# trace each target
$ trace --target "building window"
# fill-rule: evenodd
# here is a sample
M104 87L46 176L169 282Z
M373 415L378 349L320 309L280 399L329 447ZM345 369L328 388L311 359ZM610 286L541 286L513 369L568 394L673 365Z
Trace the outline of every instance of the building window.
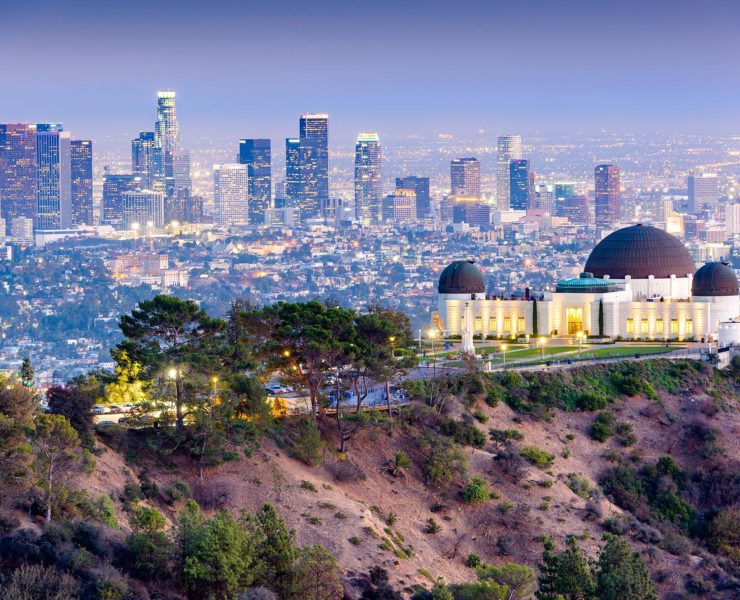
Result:
M659 334L663 334L664 332L663 319L657 319L656 322L656 333Z
M503 330L508 333L512 332L511 331L511 318L509 317L505 317L504 320L504 326Z
M475 331L479 332L482 331L482 317L478 316L476 317L475 318Z
M686 334L689 335L693 335L694 331L693 326L693 320L688 318L685 322L686 330Z
M649 332L649 324L648 319L642 319L641 322L641 333L644 334L648 334Z
M671 333L676 335L679 333L678 326L678 319L671 319L671 330L670 328Z
M634 321L632 318L628 318L626 322L626 330L628 334L633 334L634 332Z
M490 317L489 320L489 330L493 332L497 331L497 321L496 317Z
M518 331L521 332L525 332L526 327L525 322L525 318L523 317L519 317L518 320Z

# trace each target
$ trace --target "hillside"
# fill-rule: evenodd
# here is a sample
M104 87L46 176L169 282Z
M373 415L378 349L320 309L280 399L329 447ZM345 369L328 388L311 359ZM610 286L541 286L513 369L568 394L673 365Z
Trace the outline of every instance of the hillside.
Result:
M177 453L165 459L144 446L143 432L107 431L98 442L107 449L98 459L96 473L83 483L93 495L108 494L115 499L117 514L126 528L124 498L132 486L158 490L148 502L158 507L172 520L183 501L167 502L165 491L178 482L186 482L204 509L255 510L265 502L272 503L296 532L299 545L321 544L337 557L349 593L358 596L357 578L375 564L387 568L395 585L408 593L440 576L450 583L475 581L475 570L465 566L466 557L475 552L486 563L516 562L536 567L542 558L543 536L551 536L560 548L568 535L577 535L584 550L594 557L606 526L624 535L644 558L663 598L737 598L737 547L711 552L703 535L695 532L699 518L689 525L654 507L673 492L695 511L710 515L738 508L738 466L740 462L737 378L695 363L657 360L635 372L630 363L576 368L568 372L500 375L482 385L466 381L431 385L457 390L439 412L419 402L403 412L390 429L384 421L366 423L350 441L346 456L337 456L336 428L330 417L320 425L327 444L321 464L313 468L290 456L290 440L295 438L296 423L283 422L261 442L255 453L207 469L202 483L195 464ZM468 423L484 434L482 447L463 446L469 469L446 485L431 486L424 470L431 450L418 441L425 432L451 431L449 421ZM628 516L628 503L614 485L604 493L605 476L618 465L635 473L665 456L671 456L680 469L683 484L665 483L655 496L645 491ZM602 443L591 436L596 412L575 407L591 402L612 412L607 427L617 432ZM484 477L493 498L476 506L462 502L460 492L474 476ZM507 452L516 457L526 447L549 453L541 469L529 462L521 473L521 461L493 459ZM413 463L404 476L393 477L382 468L395 452L405 452ZM491 430L520 432L507 442L502 432L494 443L488 435ZM441 528L434 534L425 532L430 518Z

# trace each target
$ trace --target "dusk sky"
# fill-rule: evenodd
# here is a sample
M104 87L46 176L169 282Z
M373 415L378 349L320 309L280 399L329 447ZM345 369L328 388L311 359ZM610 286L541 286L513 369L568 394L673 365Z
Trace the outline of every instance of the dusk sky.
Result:
M156 89L176 89L184 144L198 136L247 136L279 138L297 133L297 115L310 110L330 113L333 137L352 137L361 129L392 136L445 132L471 134L482 128L492 136L508 132L655 132L740 133L740 35L740 3L736 0L541 0L497 1L378 0L362 2L347 0L182 1L0 0L0 68L0 122L58 120L79 136L114 139L153 127Z

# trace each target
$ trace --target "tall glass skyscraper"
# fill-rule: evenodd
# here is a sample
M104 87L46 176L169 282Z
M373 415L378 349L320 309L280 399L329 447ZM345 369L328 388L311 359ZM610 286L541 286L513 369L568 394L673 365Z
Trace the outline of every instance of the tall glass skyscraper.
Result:
M468 157L455 159L451 161L451 195L456 196L463 196L471 198L480 198L481 194L480 187L480 161L476 158Z
M72 225L93 225L93 190L92 183L93 179L92 140L71 140L71 163Z
M368 225L379 222L381 216L381 202L382 196L381 173L381 159L382 155L379 137L377 133L360 133L357 139L355 151L354 182L355 211L357 220L363 225Z
M407 189L415 191L416 201L416 219L423 219L429 216L431 211L431 207L429 181L428 177L407 176L396 178L396 189Z
M528 210L530 206L531 193L530 186L530 181L529 160L523 159L515 159L510 161L510 195L509 208L513 210Z
M249 223L254 224L263 224L265 220L265 211L270 207L272 192L271 163L271 141L267 139L242 139L240 142L238 162L247 166L248 174L249 200Z
M71 162L71 141L69 132L63 131L61 124L38 124L36 130L36 229L49 230L68 228L72 223Z
M164 174L162 153L162 149L156 145L155 132L140 132L139 136L132 141L132 173L140 177L142 181L142 186L146 189L164 191Z
M111 225L118 229L124 228L124 194L128 192L133 192L142 189L142 178L134 174L113 174L105 172L103 183L102 210L101 220L103 224Z
M510 135L508 136L499 136L497 142L497 171L496 176L497 198L498 210L505 210L509 208L510 196L510 160L517 160L522 158L522 140L520 135Z
M218 224L222 226L243 225L248 223L249 196L248 181L248 169L246 165L240 164L225 164L217 167L214 173L214 195Z
M168 90L158 91L157 98L157 117L155 127L155 135L157 146L161 148L165 152L174 152L180 149L180 130L175 107L176 92Z
M329 200L328 154L328 114L305 114L300 117L299 124L299 138L301 142L302 186L300 205L301 219L316 217Z
M302 183L301 142L300 138L286 138L285 173L285 198L289 207L296 208L300 205L303 187Z
M0 215L5 221L7 229L9 232L14 218L21 217L35 219L36 213L36 129L35 125L23 124L0 124Z
M621 204L620 171L619 166L608 164L602 164L595 167L595 223L597 227L611 227L619 221Z

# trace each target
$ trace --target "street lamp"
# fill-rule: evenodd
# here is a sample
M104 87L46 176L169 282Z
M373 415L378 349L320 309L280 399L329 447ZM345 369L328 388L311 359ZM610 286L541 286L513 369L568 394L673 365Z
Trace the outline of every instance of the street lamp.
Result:
M582 354L582 343L585 336L585 334L583 331L579 331L575 334L578 340L579 346L579 358Z
M170 379L174 379L177 378L178 374L178 369L173 367L169 369L167 374Z
M504 369L506 366L506 357L507 345L505 344L501 344L500 348L503 354L503 363Z
M426 332L431 341L432 349L432 358L433 372L433 376L436 377L436 358L435 351L434 342L436 335L436 331L431 328Z
M544 360L545 354L546 337L540 337L538 340L538 344L540 345L541 349L541 359Z

